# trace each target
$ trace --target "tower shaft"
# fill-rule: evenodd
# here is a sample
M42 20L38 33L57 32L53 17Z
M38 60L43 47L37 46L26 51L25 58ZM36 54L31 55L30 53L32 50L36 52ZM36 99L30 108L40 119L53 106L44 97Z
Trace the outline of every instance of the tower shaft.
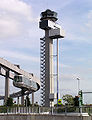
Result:
M55 105L54 104L54 92L55 94L54 89L54 82L53 67L54 67L53 64L53 39L63 38L64 36L64 32L61 27L60 25L56 24L57 18L57 13L53 11L47 9L46 11L41 13L41 17L40 21L41 20L39 25L40 25L39 27L44 30L45 30L45 37L40 39L41 40L40 43L41 47L40 45L41 56L40 60L41 64L40 63L41 75L40 73L41 77L41 97L42 105L47 107ZM58 73L58 68L57 70L57 75ZM58 80L58 77L57 78Z
M41 84L42 82L41 86L43 91L42 94L42 99L43 97L42 104L44 106L50 106L49 94L54 93L54 87L53 72L53 43L52 39L49 38L49 30L46 30L45 33L45 37L42 41L41 39Z
M46 30L45 33L45 38L46 36L45 40L46 44L46 48L45 55L46 55L45 59L46 65L45 64L46 72L46 79L45 77L46 84L45 87L46 85L45 91L45 95L46 97L45 102L45 106L50 106L49 95L49 94L54 93L54 87L53 72L53 40L49 38L49 30Z

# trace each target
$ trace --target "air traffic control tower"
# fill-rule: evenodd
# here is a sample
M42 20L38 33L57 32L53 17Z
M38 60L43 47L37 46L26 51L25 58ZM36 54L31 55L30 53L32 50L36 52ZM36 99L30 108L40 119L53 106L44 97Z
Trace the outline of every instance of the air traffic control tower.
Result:
M64 38L64 30L61 28L62 27L55 22L58 20L57 15L57 13L48 9L47 10L41 13L41 16L39 26L41 29L45 30L45 37L41 38L40 39L40 50L41 54L40 61L41 62L40 66L41 84L41 101L42 106L44 106L48 107L52 105L53 107L54 103L53 101L54 99L54 75L53 70L54 72L53 67L54 69L53 60L53 40L56 39L57 41L57 67L56 65L57 69L57 75L56 73L57 77L57 100L58 98L58 38Z

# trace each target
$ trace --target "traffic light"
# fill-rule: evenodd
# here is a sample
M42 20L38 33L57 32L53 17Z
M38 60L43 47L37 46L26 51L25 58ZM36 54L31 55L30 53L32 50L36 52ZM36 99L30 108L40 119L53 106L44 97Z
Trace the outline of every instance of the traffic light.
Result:
M82 90L80 90L78 94L79 94L79 106L83 105L83 97Z

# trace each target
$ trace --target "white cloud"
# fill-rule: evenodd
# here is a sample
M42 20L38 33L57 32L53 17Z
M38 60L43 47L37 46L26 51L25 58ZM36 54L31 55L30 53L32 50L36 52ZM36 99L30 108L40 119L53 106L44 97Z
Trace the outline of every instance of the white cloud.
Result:
M63 68L68 68L69 69L73 67L66 64L61 64L60 67Z
M67 1L62 1L62 8L64 8L71 4L74 0L65 0ZM61 1L60 0L60 2L61 2Z
M31 7L29 5L22 1L18 0L0 0L0 10L3 10L1 11L6 12L14 14L18 14L23 15L28 18L30 18L31 12Z
M75 43L83 43L83 42L89 43L90 42L90 40L86 39L85 35L87 35L86 33L84 36L83 35L84 33L82 33L82 31L80 31L80 33L82 35L74 34L74 33L68 33L65 39L69 41L71 41ZM86 30L86 28L84 28ZM83 31L84 32L84 31Z
M19 26L20 26L19 22L11 18L1 17L0 18L0 38L6 38L19 35L20 31L19 33L20 29Z
M66 81L71 81L77 78L79 76L76 74L70 73L72 74L67 73L63 73L60 75L60 79L62 79Z
M24 26L24 22L28 24L28 22L32 22L33 21L32 14L31 6L30 6L24 2L19 0L0 0L0 36L1 38L16 37L19 35L26 33L25 30L27 31L27 28L25 24Z
M27 55L22 53L9 51L5 50L0 50L0 56L4 58L6 57L15 58L21 60L28 61L35 62L39 63L40 62L40 58L39 57L35 57Z
M90 31L90 28L92 32L92 11L91 9L88 13L88 20L86 24L86 26L87 26Z

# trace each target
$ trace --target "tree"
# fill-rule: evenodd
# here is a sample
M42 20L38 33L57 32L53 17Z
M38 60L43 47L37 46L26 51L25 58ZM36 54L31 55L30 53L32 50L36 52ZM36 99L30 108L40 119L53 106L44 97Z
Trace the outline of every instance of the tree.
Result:
M64 102L66 105L74 105L74 100L72 99L74 99L72 95L66 94L65 96L64 94L62 98Z
M38 107L39 106L37 100L34 104L34 106Z
M54 104L54 107L62 107L64 105L62 104L60 105Z
M13 106L13 98L9 97L7 100L6 105L7 106Z
M79 96L75 96L73 100L74 100L74 106L79 106Z

